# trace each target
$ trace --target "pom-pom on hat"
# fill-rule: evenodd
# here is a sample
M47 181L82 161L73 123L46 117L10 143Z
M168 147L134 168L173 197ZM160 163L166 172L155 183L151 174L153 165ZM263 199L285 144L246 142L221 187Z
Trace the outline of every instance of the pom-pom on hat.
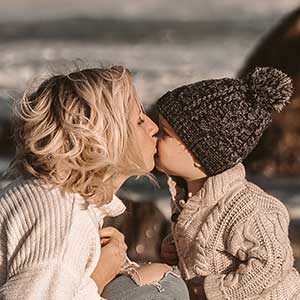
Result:
M269 67L267 68L257 68L243 79L234 79L226 78L201 81L180 87L163 95L157 102L158 111L168 122L187 147L205 170L208 176L212 176L227 170L245 159L257 144L264 131L271 122L272 111L280 112L289 101L293 91L291 80L286 74L276 69Z

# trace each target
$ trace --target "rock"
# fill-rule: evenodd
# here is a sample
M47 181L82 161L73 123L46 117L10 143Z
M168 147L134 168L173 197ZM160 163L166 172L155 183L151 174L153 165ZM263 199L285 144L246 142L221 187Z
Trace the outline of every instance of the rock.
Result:
M300 258L296 258L295 261L295 266L299 273L300 273Z
M286 17L263 39L250 56L237 76L241 77L257 66L271 66L279 69L291 76L294 86L294 94L292 98L291 104L286 107L284 111L279 114L274 112L274 119L272 124L265 132L254 151L249 155L245 162L247 169L254 174L259 174L267 176L300 176L300 170L300 93L300 7Z
M105 219L104 226L114 226L124 234L128 249L128 255L131 260L138 262L160 262L160 249L162 240L170 231L170 224L165 217L153 202L144 201L142 202L136 202L122 198L123 201L127 208L127 211L118 217Z
M0 156L6 156L4 157L11 156L13 152L14 154L15 148L14 150L15 147L12 136L13 134L12 129L12 125L10 121L6 119L7 120L0 120L0 146L1 144L0 151Z
M291 220L289 228L289 235L291 242L293 248L294 256L300 260L300 223L300 219L294 219L296 220ZM298 269L300 272L300 262L299 260Z

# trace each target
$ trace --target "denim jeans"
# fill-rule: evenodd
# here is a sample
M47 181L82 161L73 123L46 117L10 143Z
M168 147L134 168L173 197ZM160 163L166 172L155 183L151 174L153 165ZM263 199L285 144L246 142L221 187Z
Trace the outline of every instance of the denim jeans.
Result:
M189 295L187 287L185 283L179 274L179 270L174 270L166 273L163 278L159 281L148 284L141 286L137 285L129 276L125 275L121 275L117 277L106 286L101 296L108 300L190 300Z

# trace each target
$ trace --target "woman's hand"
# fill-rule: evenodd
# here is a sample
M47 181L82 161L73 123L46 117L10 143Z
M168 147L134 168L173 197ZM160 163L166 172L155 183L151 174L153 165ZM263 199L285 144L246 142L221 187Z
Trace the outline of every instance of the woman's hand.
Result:
M162 242L161 249L161 260L169 265L177 265L179 260L178 257L178 255L176 249L175 243L173 239L173 235L171 234L170 234L164 238Z
M124 235L113 227L105 227L107 228L100 229L99 232L101 244L101 253L100 258L96 267L91 276L96 283L98 287L98 292L101 294L104 288L109 282L115 278L115 277L120 271L122 267L125 262L126 258L127 244L126 246Z

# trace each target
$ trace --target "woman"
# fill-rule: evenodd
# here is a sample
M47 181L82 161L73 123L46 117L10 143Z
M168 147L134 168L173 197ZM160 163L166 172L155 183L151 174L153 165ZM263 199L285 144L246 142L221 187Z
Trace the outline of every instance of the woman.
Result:
M140 266L129 261L126 254L127 247L122 234L112 227L101 229L104 217L120 215L126 208L114 194L128 177L135 175L147 175L154 166L154 155L156 151L156 135L158 128L144 113L134 88L130 74L125 68L115 66L107 69L87 69L64 75L53 76L42 83L34 92L25 94L16 107L17 120L15 133L17 149L15 159L11 167L11 173L18 177L1 192L0 209L0 299L100 299L105 287L104 297L108 299L188 299L186 288L182 280L172 268L164 264L156 264ZM129 275L117 276L122 272Z

